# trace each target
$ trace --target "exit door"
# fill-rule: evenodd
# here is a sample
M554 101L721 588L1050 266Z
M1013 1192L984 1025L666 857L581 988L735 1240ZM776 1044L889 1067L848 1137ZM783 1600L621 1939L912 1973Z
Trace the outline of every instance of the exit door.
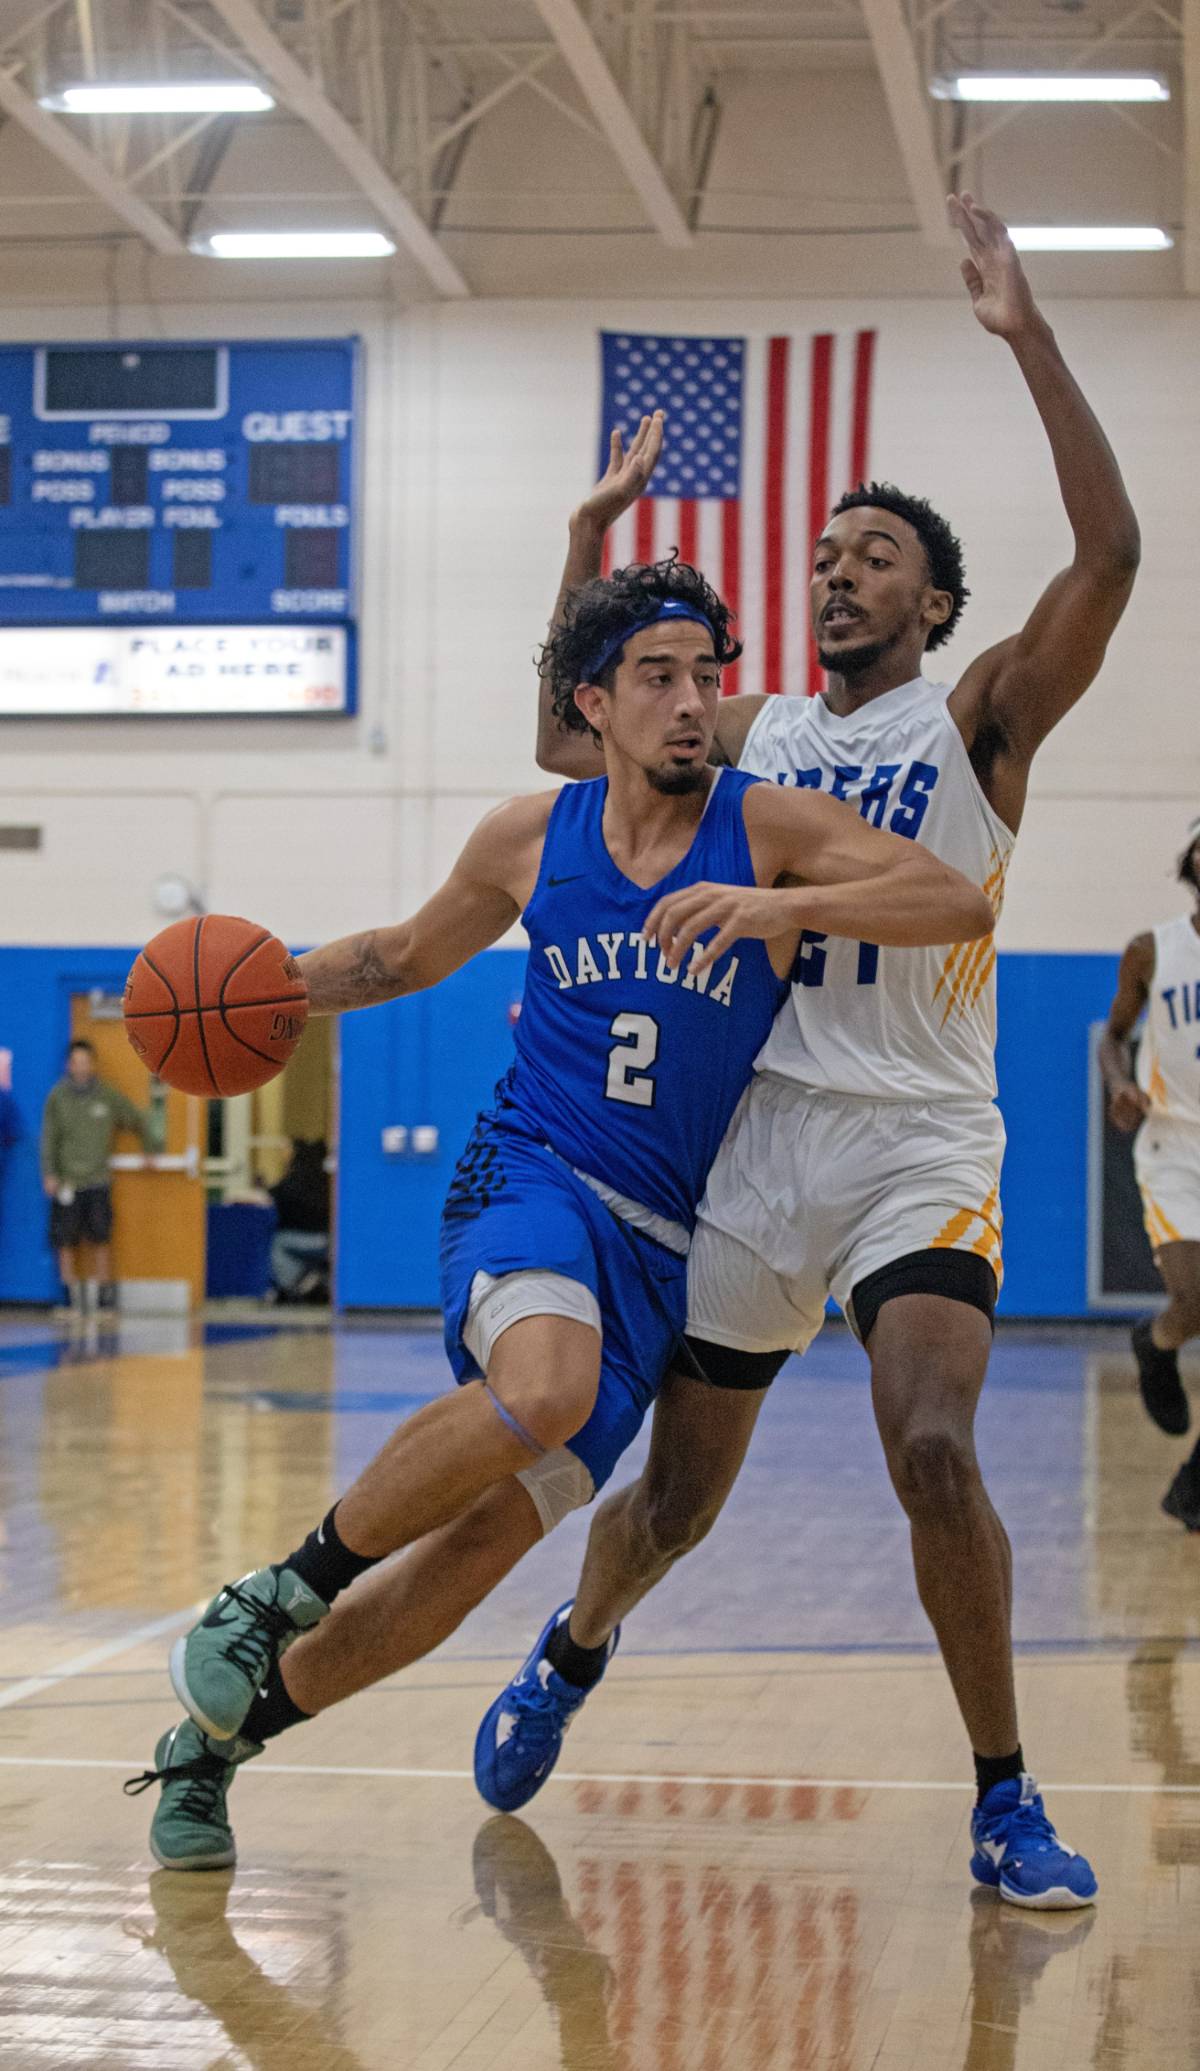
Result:
M161 1306L196 1308L205 1296L205 1196L201 1173L201 1139L206 1103L166 1088L166 1150L148 1158L137 1135L122 1131L111 1162L114 1220L112 1247L113 1277L133 1295L135 1282L139 1306ZM71 1037L86 1039L95 1048L98 1074L144 1110L149 1104L150 1078L126 1040L119 997L90 993L71 997Z

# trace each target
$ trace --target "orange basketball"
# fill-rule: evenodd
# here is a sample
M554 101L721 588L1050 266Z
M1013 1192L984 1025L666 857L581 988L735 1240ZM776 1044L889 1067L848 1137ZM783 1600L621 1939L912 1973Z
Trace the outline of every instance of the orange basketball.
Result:
M238 1096L266 1084L282 1070L299 1042L307 1017L309 995L299 967L287 948L265 928L234 916L210 915L178 921L160 932L140 953L128 977L124 997L125 1026L131 1044L150 1070L181 1092L208 1097Z

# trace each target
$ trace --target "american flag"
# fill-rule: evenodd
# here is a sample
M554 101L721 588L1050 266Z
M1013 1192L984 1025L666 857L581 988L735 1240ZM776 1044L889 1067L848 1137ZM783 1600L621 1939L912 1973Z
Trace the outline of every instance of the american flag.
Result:
M753 338L662 336L623 332L602 333L601 473L607 465L610 431L619 426L628 443L642 415L660 406L667 413L667 442L649 492L606 535L604 569L660 558L676 546L682 559L700 567L738 614L737 630L747 649L741 662L725 672L723 691L816 692L823 681L809 627L809 557L832 504L845 489L867 479L875 332Z

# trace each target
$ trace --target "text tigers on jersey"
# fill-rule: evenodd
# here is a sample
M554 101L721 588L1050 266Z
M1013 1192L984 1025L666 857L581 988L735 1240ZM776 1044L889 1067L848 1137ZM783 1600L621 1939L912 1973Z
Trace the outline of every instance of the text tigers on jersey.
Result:
M654 938L636 931L577 936L574 951L565 945L543 945L543 951L560 992L579 986L629 979L666 985L682 984L682 988L707 997L712 1002L729 1008L739 964L738 956L730 955L719 978L714 982L717 966L694 969L700 945L693 947L685 970L668 965Z
M776 783L808 789L828 789L829 795L848 803L858 802L861 817L874 827L883 827L903 837L915 840L919 833L940 775L939 766L915 759L907 767L901 762L877 764L873 770L858 764L836 764L827 769L819 765L776 774Z
M1185 1026L1200 1026L1200 980L1191 984L1181 983L1161 989L1161 997L1167 1012L1172 1030ZM1175 1002L1178 997L1179 1011L1177 1015Z

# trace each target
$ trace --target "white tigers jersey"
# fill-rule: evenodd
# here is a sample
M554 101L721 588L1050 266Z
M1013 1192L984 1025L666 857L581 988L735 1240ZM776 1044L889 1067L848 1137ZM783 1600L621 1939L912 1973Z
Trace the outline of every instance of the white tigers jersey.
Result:
M1154 927L1155 962L1149 993L1146 1024L1137 1062L1137 1082L1150 1097L1152 1114L1200 1125L1200 940L1190 916L1185 915Z
M899 1101L952 1098L995 1099L995 938L933 948L882 948L808 932L802 937L790 994L755 1065L813 1088ZM920 677L868 702L850 716L833 715L823 697L771 696L751 726L739 767L783 784L820 789L856 804L868 823L922 842L988 892L998 917L1014 837L989 805L971 766L965 743L946 706L951 692Z

